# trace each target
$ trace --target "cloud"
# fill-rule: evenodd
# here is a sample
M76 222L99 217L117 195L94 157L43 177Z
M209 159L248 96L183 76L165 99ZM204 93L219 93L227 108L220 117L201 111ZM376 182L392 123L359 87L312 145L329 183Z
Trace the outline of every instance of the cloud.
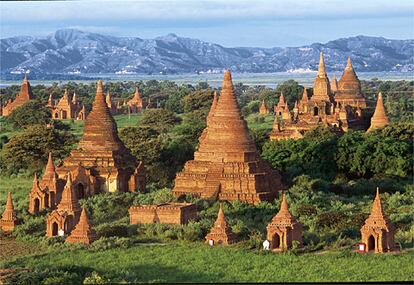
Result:
M412 15L412 6L409 1L369 0L362 1L358 0L339 1L327 0L267 1L262 0L244 1L229 0L225 1L212 0L208 1L180 1L176 0L154 1L62 1L4 2L0 3L2 23L41 22L92 20L101 22L106 21L158 21L162 22L179 20L204 21L237 20L267 20L276 19L280 20L287 19L307 19L318 18L323 19L365 17L391 17Z

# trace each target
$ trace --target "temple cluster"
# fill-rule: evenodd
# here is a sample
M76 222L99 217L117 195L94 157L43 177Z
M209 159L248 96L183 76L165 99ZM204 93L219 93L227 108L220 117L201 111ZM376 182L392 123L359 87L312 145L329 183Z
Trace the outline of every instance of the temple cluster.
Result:
M86 117L85 108L77 101L75 93L70 99L67 90L56 105L50 96L48 104L54 119L75 118L85 120L83 136L78 145L67 158L55 165L51 152L42 177L34 176L33 185L29 195L29 213L35 214L44 209L51 209L46 219L46 237L66 236L66 242L90 244L99 237L88 222L87 211L80 206L79 200L104 192L145 192L145 171L143 162L137 161L119 137L116 124L112 115L117 113L120 108L113 104L109 90L105 97L102 83L99 79L91 112ZM228 69L224 74L221 94L215 93L207 119L207 126L202 133L193 160L187 161L182 171L177 173L172 194L178 198L189 195L211 200L238 201L255 204L265 201L273 201L283 189L281 174L261 158L254 142L250 136L235 95L231 74ZM323 123L335 131L344 132L350 127L361 128L361 119L366 103L361 91L361 87L350 59L340 80L330 83L325 71L324 59L322 54L311 98L305 88L302 100L295 103L292 114L283 94L274 109L276 116L274 129L271 134L271 139L300 138L308 130ZM129 210L130 224L148 224L155 223L183 225L197 218L197 206L191 203L162 203L164 204L132 206ZM296 246L302 246L303 226L290 212L285 194L283 194L279 211L267 225L267 239L264 244L265 248L277 251L284 251ZM362 241L366 251L386 252L395 250L394 227L383 211L378 189L371 212L361 229ZM231 244L237 242L237 237L226 220L221 203L217 218L205 239L209 245ZM2 108L3 114L7 115L15 108L34 98L26 76L18 97ZM13 207L11 193L9 193L5 210L0 221L1 230L9 232L19 223ZM388 122L380 93L369 130L385 126ZM133 98L125 103L131 112L138 112L149 106L150 102L144 103L137 87ZM263 100L259 112L266 115L269 111Z
M363 117L367 109L366 101L362 93L360 82L353 68L351 59L349 58L342 76L338 82L335 76L331 83L325 69L323 54L321 53L317 75L314 81L313 88L313 94L311 97L306 87L304 90L301 100L295 102L292 111L288 105L283 94L281 94L278 104L274 106L275 118L272 131L269 136L271 140L294 139L299 139L303 137L304 133L320 125L324 125L336 133L342 133L350 129L362 130L366 128ZM388 122L382 102L382 95L379 93L376 111L372 118L369 130L385 126ZM259 110L260 114L267 114L269 111L263 100Z

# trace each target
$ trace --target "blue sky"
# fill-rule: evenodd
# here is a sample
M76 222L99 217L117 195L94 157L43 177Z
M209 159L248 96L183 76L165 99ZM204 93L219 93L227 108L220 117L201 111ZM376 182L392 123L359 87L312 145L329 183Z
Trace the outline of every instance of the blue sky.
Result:
M358 35L381 36L393 39L414 39L414 6L411 1L397 0L317 0L266 1L262 0L240 1L227 0L215 1L191 0L151 1L84 1L68 1L0 2L0 38L22 35L45 36L61 28L76 28L81 30L119 36L131 36L143 38L152 38L170 33L174 33L181 36L196 38L230 47L239 46L258 46L262 47L306 45L315 42L325 42L338 38Z

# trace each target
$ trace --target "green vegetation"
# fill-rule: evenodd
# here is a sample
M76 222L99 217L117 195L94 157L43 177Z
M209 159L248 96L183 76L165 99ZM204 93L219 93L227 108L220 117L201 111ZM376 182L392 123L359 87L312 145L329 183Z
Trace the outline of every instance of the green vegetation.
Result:
M16 271L8 281L12 282L49 284L54 283L151 282L179 282L342 281L366 281L413 280L414 190L412 183L414 125L409 120L412 116L412 93L398 93L400 89L413 91L413 84L405 82L387 83L376 81L362 83L369 99L379 90L402 98L397 105L386 99L386 108L395 108L390 113L393 123L386 127L367 134L359 131L351 131L340 137L321 127L309 133L302 139L272 142L267 139L275 117L271 114L264 116L257 114L262 99L270 107L277 103L282 92L292 108L294 101L301 97L304 88L290 79L275 90L261 86L250 87L235 83L235 91L252 136L263 158L282 172L290 210L304 226L304 248L290 250L287 254L272 254L261 249L266 232L265 227L279 209L280 199L255 206L239 202L223 203L228 222L238 237L238 243L229 247L211 248L202 243L216 217L219 203L189 197L185 200L197 204L198 218L187 225L129 225L128 207L135 205L176 201L171 192L175 175L193 155L211 105L214 90L204 83L193 86L178 86L172 82L151 80L146 82L122 82L106 84L117 101L131 97L136 84L152 102L164 108L146 110L139 114L124 114L115 116L121 138L137 159L143 160L147 171L147 193L110 193L97 195L80 201L87 211L91 222L101 238L89 247L64 244L61 238L48 239L44 235L46 210L34 216L27 213L28 199L34 172L39 172L45 166L48 151L52 151L57 159L64 158L79 140L83 130L83 122L71 120L55 122L52 129L30 123L17 129L11 121L0 118L1 175L0 180L0 212L4 210L7 191L11 191L21 224L17 226L9 241L0 267L18 269L29 268L33 271ZM375 190L380 187L384 210L396 226L396 239L402 252L397 254L361 256L353 252L360 239L359 229L369 214ZM69 83L65 86L33 87L33 91L40 101L45 101L50 91L57 98L66 86L71 94L76 89L77 96L90 109L96 85ZM14 257L9 254L14 241L21 249ZM15 86L0 90L8 97ZM25 249L32 246L37 249L32 252Z
M46 284L55 283L81 283L88 284L85 280L104 280L111 283L186 282L206 283L213 282L265 282L314 281L321 282L356 281L360 282L369 281L408 281L414 278L412 267L413 258L411 254L376 256L372 255L362 256L356 253L342 252L325 253L320 255L308 254L297 256L290 254L277 255L260 252L252 252L234 247L211 248L200 243L170 243L166 245L143 246L137 245L129 247L95 251L68 248L52 251L44 255L17 258L5 264L13 268L33 268L34 272L17 274L10 282Z

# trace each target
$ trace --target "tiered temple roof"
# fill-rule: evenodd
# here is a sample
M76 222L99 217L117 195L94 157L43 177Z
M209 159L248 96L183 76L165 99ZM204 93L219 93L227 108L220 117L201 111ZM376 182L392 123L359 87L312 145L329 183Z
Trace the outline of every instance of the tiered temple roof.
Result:
M370 127L368 131L371 131L378 128L382 128L386 126L389 122L389 120L386 114L382 96L381 91L378 95L376 106L374 113L371 119L371 123Z
M344 105L350 105L354 107L358 106L362 108L366 108L366 103L365 99L362 94L360 82L353 68L351 58L349 57L345 68L342 76L338 84L338 89L335 96L335 101Z
M235 242L236 238L235 234L232 231L226 220L223 209L221 203L220 205L218 215L216 220L209 234L207 234L205 238L207 243L211 240L216 244L220 245L221 244L230 244Z
M269 110L266 105L264 100L262 100L261 107L260 105L259 112L260 114L265 115L269 113Z
M24 79L21 86L19 94L17 96L14 101L9 101L2 109L2 114L3 116L7 116L11 114L14 109L23 105L31 100L34 100L34 95L33 95L31 87L27 77L27 75L25 75Z
M255 144L249 135L246 121L242 117L234 92L230 71L225 71L221 95L216 105L207 120L207 128L203 131L198 148L194 155L194 159L186 163L183 171L177 174L173 194L177 196L192 194L206 198L217 198L221 200L240 200L255 204L263 200L272 200L282 187L279 173L271 169L269 165L261 159L257 151Z
M80 217L79 221L69 236L65 241L69 243L77 243L90 244L96 240L98 239L98 237L96 233L91 227L89 224L87 214L85 208L83 208Z

